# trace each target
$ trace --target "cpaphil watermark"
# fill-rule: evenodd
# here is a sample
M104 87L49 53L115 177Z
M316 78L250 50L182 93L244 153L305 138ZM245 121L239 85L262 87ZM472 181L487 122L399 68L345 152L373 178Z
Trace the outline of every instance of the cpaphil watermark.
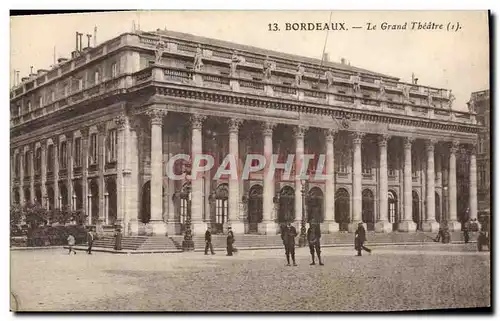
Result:
M177 154L169 158L166 170L168 178L174 180L195 180L209 173L213 180L217 180L225 178L232 180L246 180L250 179L252 173L262 173L264 179L297 180L325 181L333 175L333 168L329 176L325 168L326 158L324 154L305 154L298 156L291 154L286 155L286 159L283 155L273 154L268 157L260 154L247 154L244 160L237 160L233 154L228 154L219 162L217 158L210 154L199 154L195 155L181 154Z

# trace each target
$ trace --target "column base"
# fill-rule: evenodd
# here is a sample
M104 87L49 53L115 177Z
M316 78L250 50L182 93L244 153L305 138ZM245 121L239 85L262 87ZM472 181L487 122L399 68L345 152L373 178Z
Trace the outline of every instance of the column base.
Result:
M339 231L339 224L334 221L325 221L322 223L320 223L320 229L322 234L329 234L334 233Z
M138 220L134 219L129 222L128 225L127 232L126 230L125 236L135 236L139 235L139 224Z
M367 230L367 225L361 221L355 221L357 222L353 222L349 223L348 227L348 231L351 233L353 233L357 230L359 222L360 223L362 223L365 229L366 232Z
M451 231L461 231L461 226L462 226L460 222L456 221L449 221L447 225L450 232Z
M157 235L166 236L167 234L167 227L165 222L163 221L150 221L148 224L148 226L154 236L159 236Z
M278 227L278 226L275 222L269 221L267 222L258 223L258 232L259 234L272 235L277 235Z
M375 224L375 232L380 233L389 233L393 231L393 224L387 221L380 221Z
M179 235L181 234L181 226L180 222L167 222L167 234L168 236Z
M398 231L403 232L416 232L417 226L415 222L411 221L404 221L400 223L398 227Z
M426 221L422 223L422 230L425 232L435 232L439 231L439 227L440 225L438 222L434 221Z
M191 231L192 235L204 235L207 229L208 225L206 222L193 222L191 226Z
M231 228L233 232L234 235L238 234L240 235L245 234L245 224L242 222L238 222L234 221L236 222L229 222L228 226L231 226ZM227 226L224 230L225 233L227 230ZM226 225L225 223L224 225Z

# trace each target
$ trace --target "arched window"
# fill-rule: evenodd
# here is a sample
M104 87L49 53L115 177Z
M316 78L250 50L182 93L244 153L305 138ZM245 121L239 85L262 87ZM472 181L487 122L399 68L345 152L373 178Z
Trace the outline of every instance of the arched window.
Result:
M216 206L216 223L219 224L223 224L227 221L228 207L228 185L226 184L222 184L217 187L216 194L215 204Z
M400 221L399 220L397 216L397 199L396 195L393 191L389 191L388 194L388 219L390 223L397 223Z

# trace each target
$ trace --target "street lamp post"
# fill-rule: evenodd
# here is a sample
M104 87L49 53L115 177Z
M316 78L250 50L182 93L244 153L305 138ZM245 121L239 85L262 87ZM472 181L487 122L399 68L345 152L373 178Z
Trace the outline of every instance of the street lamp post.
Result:
M307 242L306 235L306 196L308 188L308 181L302 181L302 187L301 191L302 197L302 214L301 225L299 243L299 247L301 247L305 246Z
M185 228L184 239L182 243L182 245L183 251L193 251L194 249L194 243L192 239L191 226L191 187L189 184L186 189L187 189L187 214L185 224Z

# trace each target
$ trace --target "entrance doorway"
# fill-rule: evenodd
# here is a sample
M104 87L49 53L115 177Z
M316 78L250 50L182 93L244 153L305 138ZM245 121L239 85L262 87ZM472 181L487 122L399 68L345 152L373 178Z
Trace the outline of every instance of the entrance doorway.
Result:
M281 189L280 193L279 206L278 219L278 223L283 224L289 222L293 222L295 218L295 192L293 188L289 186L286 186Z
M320 188L314 187L308 192L308 197L306 201L307 203L307 221L310 223L312 220L316 223L323 223L323 193Z
M348 225L350 222L350 199L348 191L343 188L337 190L335 197L335 219L338 224L339 222L339 227L340 231L348 231Z
M261 223L263 218L263 187L260 185L253 185L249 192L248 205L248 233L258 233L258 223Z

